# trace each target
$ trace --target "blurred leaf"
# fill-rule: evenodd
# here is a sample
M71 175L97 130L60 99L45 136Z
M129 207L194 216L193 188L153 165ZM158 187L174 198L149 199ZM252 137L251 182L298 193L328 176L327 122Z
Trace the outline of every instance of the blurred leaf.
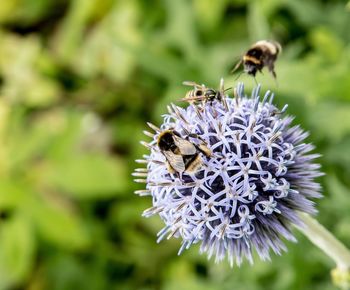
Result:
M195 274L193 267L189 264L182 260L178 261L174 261L170 266L167 274L167 278L164 280L166 281L164 289L169 290L182 289L205 290L214 290L218 289L216 285L207 281L203 280Z
M350 206L350 201L349 197L350 193L348 188L333 174L334 175L328 175L326 178L327 189L329 190L327 198L328 198L327 210L330 210L332 207L335 211L335 214L337 214L341 216L343 212L347 212Z
M311 36L311 40L315 50L316 51L321 52L319 53L326 58L324 59L333 62L337 61L341 59L343 49L344 49L342 41L338 38L329 30L325 27L319 27L312 30Z
M312 27L316 24L315 23L319 24L324 18L324 11L322 8L321 3L317 1L311 2L306 2L301 0L297 0L295 1L286 1L285 3L288 8L292 11L294 16L300 21L304 24Z
M3 210L10 210L11 212L16 209L21 207L23 203L24 204L28 203L31 197L26 194L26 189L24 185L19 180L13 181L15 180L6 179L2 178L1 180L0 178L0 209Z
M249 23L248 28L250 33L251 39L253 43L258 40L263 39L269 39L270 32L269 31L269 27L267 21L265 13L261 13L263 1L259 1L255 0L250 2L248 8L249 6L248 21Z
M95 7L96 0L78 0L74 1L70 1L70 6L69 11L67 15L61 25L59 31L55 36L56 38L55 40L56 44L55 48L60 57L65 61L70 61L74 55L77 48L82 40L83 32L86 25Z
M149 73L164 80L178 83L182 82L182 76L186 74L186 69L183 64L179 62L177 58L171 55L160 47L153 47L149 48L148 45L143 46L138 49L129 48L138 58L139 65Z
M3 75L4 79L4 84L0 91L0 92L6 99L12 103L16 103L18 102L27 104L29 106L36 106L40 107L49 105L59 98L60 88L58 84L38 71L36 67L37 63L41 59L42 49L39 38L35 36L21 37L16 36L13 34L5 34L0 31L1 35L0 40L0 71Z
M339 142L341 138L350 133L350 107L348 104L326 103L321 103L313 108L313 112L309 115L309 119L314 129L313 134L317 134L325 138L333 143Z
M73 150L81 145L84 134L84 113L78 110L74 110L66 108L65 110L58 110L50 114L51 120L50 125L52 129L48 131L47 125L50 120L47 120L45 115L38 118L37 123L35 127L39 132L43 132L47 136L48 134L55 133L55 135L51 136L50 149L48 150L48 154L50 159L58 160L66 157L71 155ZM55 128L57 130L52 130Z
M138 7L135 1L125 1L123 2L117 2L109 13L94 29L89 35L84 44L80 47L74 62L77 71L83 75L88 77L97 76L102 73L112 80L117 81L125 81L130 77L135 65L135 55L124 46L133 46L137 47L140 42L140 36L136 27L139 15Z
M16 9L16 1L4 1L0 7L0 23L5 22L11 17L11 13Z
M29 124L30 121L26 120L23 110L18 110L20 111L13 112L11 116L11 125L8 129L8 132L11 132L7 138L9 146L9 153L12 157L9 160L12 170L23 170L23 166L26 165L32 161L37 158L42 158L46 151L54 132L54 128L52 125L52 129L49 133L46 126L45 128L36 126L38 124ZM26 122L28 123L25 129L21 125ZM49 123L46 123L45 126L48 124L53 125Z
M46 289L59 290L73 289L80 290L107 289L104 286L104 282L101 278L101 273L104 268L98 267L91 267L89 263L84 263L78 259L73 256L61 254L59 255L55 254L48 262L44 277Z
M325 211L329 212L332 217L332 223L331 221L332 231L347 246L350 247L350 230L348 226L350 215L349 209L350 205L350 191L348 185L343 183L334 173L330 173L330 174L326 176L326 188L327 200L322 205ZM345 153L344 157L345 156L350 155ZM346 159L341 161L346 162Z
M80 199L102 199L110 197L125 191L128 177L126 173L125 165L122 160L105 156L95 155L88 155L72 156L66 159L62 159L52 167L48 176L51 184L56 186L71 195Z
M6 131L9 121L9 117L11 109L5 101L0 99L0 176L3 176L7 174L9 169L9 164L8 153L9 149L6 143L5 138L7 132Z
M169 42L181 50L181 48L190 55L192 55L198 51L198 40L194 23L194 11L191 2L184 0L180 0L176 1L166 0L167 16L167 24L165 32L164 30L164 35ZM182 17L178 17L179 14Z
M26 206L28 206L27 210L30 214L40 235L46 240L58 246L68 250L86 249L90 243L90 239L86 227L81 219L78 215L78 213L73 212L71 209L52 205L42 201L33 201Z
M343 166L350 169L350 142L349 135L348 137L343 139L344 140L338 141L335 145L328 147L324 157L328 162L332 164L336 164L339 166Z
M350 247L350 230L348 225L349 217L350 219L349 214L346 218L344 217L337 223L336 227L335 232L341 241L343 241L346 246L349 247Z
M32 228L26 216L15 214L12 218L5 222L1 222L0 235L0 289L6 289L20 285L27 278L31 271L34 262L35 254L35 243Z
M213 6L213 2L209 0L197 0L193 2L195 3L194 4L196 15L196 17L198 24L202 26L204 30L208 29L212 29L216 27L219 23L219 22L222 18L222 15L224 11L228 1L227 0L223 0L215 1L215 3Z
M9 1L4 1L0 7L0 22L14 22L21 23L21 25L26 25L31 24L39 20L46 12L52 8L52 1L42 0L38 0L34 2L30 0L7 0Z

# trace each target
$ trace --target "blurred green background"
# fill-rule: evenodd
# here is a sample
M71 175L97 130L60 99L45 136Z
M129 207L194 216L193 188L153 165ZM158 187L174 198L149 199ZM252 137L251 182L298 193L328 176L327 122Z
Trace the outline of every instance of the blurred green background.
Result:
M247 264L231 269L226 262L217 265L200 255L196 245L178 258L179 239L156 244L156 233L163 225L158 217L147 219L141 218L142 211L151 206L151 199L137 197L132 192L143 187L134 184L130 175L136 165L133 160L147 152L139 145L146 120L158 124L167 104L184 96L187 88L180 84L185 80L192 80L218 88L220 76L225 78L227 87L236 84L229 71L247 47L259 39L275 39L281 42L284 51L276 65L278 86L267 71L257 76L263 90L271 89L276 92L278 105L289 104L289 113L296 116L295 122L312 133L308 140L316 144L326 176L320 179L324 188L325 198L319 202L319 220L346 244L350 246L350 27L350 5L343 1L266 0L262 1L199 0L195 1L179 0L147 1L143 0L1 0L0 5L0 289L54 290L127 289L197 290L260 289L333 289L329 275L333 263L298 233L299 244L287 243L289 252L280 257L274 255L271 263L256 262L253 267ZM253 78L241 75L249 92L254 84Z

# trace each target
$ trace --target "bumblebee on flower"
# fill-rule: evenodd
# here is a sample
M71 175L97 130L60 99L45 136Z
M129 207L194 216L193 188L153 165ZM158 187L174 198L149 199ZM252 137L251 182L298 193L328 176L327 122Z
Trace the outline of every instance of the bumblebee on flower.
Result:
M152 140L144 143L150 150L150 154L137 162L146 164L146 168L136 170L135 175L146 178L137 180L146 183L146 190L136 191L142 195L152 195L153 206L143 213L147 217L158 213L166 225L158 234L158 240L174 237L183 239L179 254L196 242L201 244L201 252L207 252L209 257L214 255L217 261L221 261L226 255L231 264L241 264L244 258L253 263L252 254L253 248L263 260L270 259L270 251L279 254L286 249L282 239L296 241L291 231L291 225L303 225L296 211L312 214L316 213L312 199L321 197L320 186L314 179L322 174L319 170L320 166L313 160L320 155L310 153L313 149L313 145L303 142L308 135L298 126L291 126L292 117L284 116L287 106L279 110L273 104L273 94L268 91L260 98L260 86L254 89L250 99L245 94L241 82L234 90L234 98L224 95L224 101L220 98L199 104L191 103L186 109L173 105L169 107L169 113L164 116L164 122L159 128L151 124L152 132L145 132ZM171 149L165 150L158 144L165 132L171 132L168 139ZM192 170L185 170L195 163Z

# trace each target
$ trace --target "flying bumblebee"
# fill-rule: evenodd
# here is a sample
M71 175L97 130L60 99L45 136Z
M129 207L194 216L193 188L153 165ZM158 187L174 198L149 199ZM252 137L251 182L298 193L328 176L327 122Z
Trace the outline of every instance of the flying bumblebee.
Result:
M226 108L227 108L227 104L226 104L224 92L229 89L224 90L224 86L223 79L221 79L220 86L220 90L215 90L211 88L207 88L206 86L197 84L197 83L190 81L186 81L182 83L187 86L192 86L195 88L192 90L188 91L185 97L186 98L181 99L182 101L186 101L190 103L191 104L196 104L201 101L202 105L203 105L208 102L212 105L215 99L221 102L222 102L225 107Z
M244 72L254 77L258 71L261 72L265 65L276 80L276 74L274 68L274 64L279 54L282 50L281 46L278 42L270 40L261 40L252 45L249 49L243 56L239 62L236 65L231 72L233 73L235 71L243 64Z
M210 149L204 144L197 145L181 137L179 133L174 130L170 129L161 132L158 137L157 144L161 152L165 156L168 165L168 169L170 173L181 173L185 172L189 173L193 173L197 171L202 167L203 163L200 153L201 153L208 157L211 155Z

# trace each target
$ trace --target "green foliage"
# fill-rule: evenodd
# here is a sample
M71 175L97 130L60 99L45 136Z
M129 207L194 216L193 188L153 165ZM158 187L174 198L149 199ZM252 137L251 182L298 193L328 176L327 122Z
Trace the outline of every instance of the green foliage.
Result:
M326 197L319 204L319 219L350 247L350 192L350 62L349 5L342 1L265 0L261 1L229 0L159 1L131 0L127 1L105 0L2 0L0 7L0 289L60 290L73 289L194 289L294 289L332 289L329 271L333 264L301 235L297 244L288 243L289 252L269 263L258 262L253 266L245 264L241 269L230 269L225 263L218 265L208 261L193 248L178 258L179 241L173 240L155 244L155 234L162 225L157 217L146 220L140 217L142 210L150 206L152 200L135 197L132 192L140 187L133 184L130 174L135 167L134 160L145 152L138 143L146 121L159 122L168 102L176 102L187 90L180 84L185 80L191 80L217 87L220 77L224 77L228 88L235 84L235 76L228 73L250 43L262 38L278 39L283 44L283 53L277 63L278 86L267 72L256 77L263 87L275 91L277 104L289 103L289 111L304 128L311 132L310 139L322 155L320 162L326 175L321 179ZM255 80L243 75L239 78L251 90Z

